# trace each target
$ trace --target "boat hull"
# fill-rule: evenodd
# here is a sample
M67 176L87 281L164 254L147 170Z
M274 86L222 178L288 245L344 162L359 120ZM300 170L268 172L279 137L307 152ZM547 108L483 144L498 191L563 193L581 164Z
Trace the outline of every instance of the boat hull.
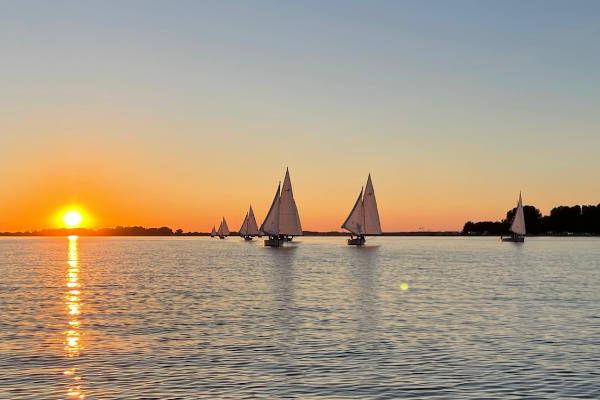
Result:
M352 245L361 246L365 244L366 240L364 236L359 236L359 237L347 239L347 245Z
M225 239L225 236L219 236L219 239Z
M523 243L525 238L523 237L525 236L510 236L508 237L500 237L500 241L503 242L508 242Z
M284 239L271 237L269 239L265 239L264 242L264 246L273 247L278 247L282 246L285 241Z
M247 241L252 241L253 239L253 237L249 236L244 236L244 240Z

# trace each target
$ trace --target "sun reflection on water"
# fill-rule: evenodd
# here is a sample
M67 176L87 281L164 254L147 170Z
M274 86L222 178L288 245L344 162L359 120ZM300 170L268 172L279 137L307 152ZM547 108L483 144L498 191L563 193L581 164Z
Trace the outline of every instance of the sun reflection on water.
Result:
M66 277L66 289L65 294L67 315L68 319L68 329L64 331L65 352L67 357L71 359L79 356L82 349L81 336L82 338L81 323L78 318L81 313L81 303L80 299L81 291L81 285L79 281L79 272L80 272L77 241L78 237L74 235L68 236L68 255ZM67 397L71 399L82 399L86 396L82 393L80 384L81 376L77 374L77 369L72 367L64 370L62 373L70 379L67 392Z

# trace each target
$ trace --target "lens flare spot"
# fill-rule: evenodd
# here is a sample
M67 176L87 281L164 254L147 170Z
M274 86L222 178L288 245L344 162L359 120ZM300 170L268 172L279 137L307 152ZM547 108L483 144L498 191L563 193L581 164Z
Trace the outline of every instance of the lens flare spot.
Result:
M404 291L408 290L409 287L407 283L401 283L400 286L400 290Z

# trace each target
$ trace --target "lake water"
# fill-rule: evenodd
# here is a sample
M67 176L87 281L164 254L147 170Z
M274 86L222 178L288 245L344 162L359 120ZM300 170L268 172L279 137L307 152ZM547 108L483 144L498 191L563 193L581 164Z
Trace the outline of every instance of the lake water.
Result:
M365 248L346 247L343 238L299 238L296 244L280 249L264 248L261 241L245 242L234 236L225 240L202 238L4 238L0 239L0 399L80 399L321 398L414 398L433 399L600 398L600 240L596 238L530 238L525 244L499 243L496 238L437 238L393 237L371 239Z

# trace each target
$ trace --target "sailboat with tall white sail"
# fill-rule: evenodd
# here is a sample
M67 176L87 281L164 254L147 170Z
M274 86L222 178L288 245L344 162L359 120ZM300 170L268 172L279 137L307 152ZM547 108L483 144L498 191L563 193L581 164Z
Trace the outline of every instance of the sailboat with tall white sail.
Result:
M352 236L347 241L348 245L365 245L367 235L379 235L382 233L376 199L370 173L364 191L362 189L349 215L341 227L349 231Z
M303 234L296 204L294 199L291 181L287 167L283 185L279 184L270 208L259 230L270 237L263 242L265 246L279 247L286 241L291 241L294 236L302 236Z
M516 210L510 229L512 235L508 237L500 237L501 242L524 242L524 237L526 233L524 214L522 202L522 197L520 192L519 195L519 199L517 205Z
M253 211L251 204L249 210L246 215L242 224L239 231L240 236L244 237L244 239L248 241L252 240L254 236L258 236L259 232L256 220Z
M214 238L217 234L216 229L215 231L215 226L213 225L210 235L211 238Z
M217 235L218 235L220 239L224 239L225 237L229 236L230 232L225 219L224 216L219 227L217 231Z

